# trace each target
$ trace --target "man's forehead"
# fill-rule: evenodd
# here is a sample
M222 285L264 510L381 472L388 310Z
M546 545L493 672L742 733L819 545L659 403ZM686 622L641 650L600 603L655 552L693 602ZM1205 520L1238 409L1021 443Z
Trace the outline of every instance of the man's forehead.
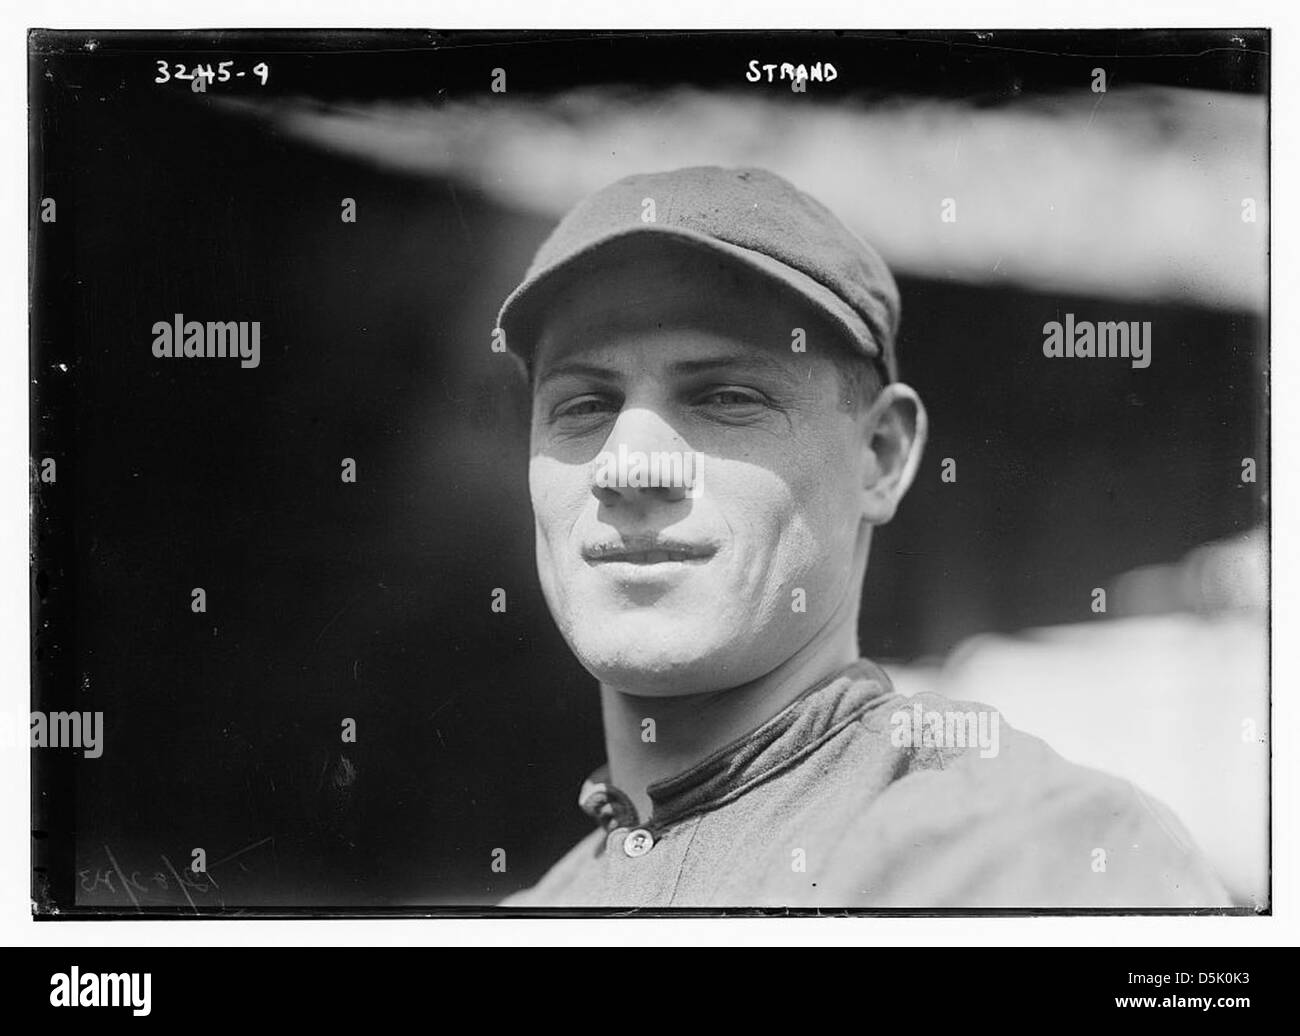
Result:
M811 357L791 349L793 315L781 321L764 318L772 309L756 304L748 310L721 306L672 305L672 300L662 299L652 306L585 312L580 319L557 319L544 325L534 356L537 384L565 373L614 376L633 370L685 375L726 367L782 376L806 377Z

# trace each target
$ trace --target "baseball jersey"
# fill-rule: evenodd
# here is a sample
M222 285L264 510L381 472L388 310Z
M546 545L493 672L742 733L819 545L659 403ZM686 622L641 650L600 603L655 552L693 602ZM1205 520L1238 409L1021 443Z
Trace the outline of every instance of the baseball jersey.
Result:
M1170 810L1124 780L1068 762L1039 739L1011 728L993 708L931 694L900 696L877 664L861 659L806 691L776 715L683 773L648 786L652 815L643 818L601 767L583 786L580 804L597 825L534 886L503 900L505 907L1078 908L1199 908L1231 906L1230 897Z

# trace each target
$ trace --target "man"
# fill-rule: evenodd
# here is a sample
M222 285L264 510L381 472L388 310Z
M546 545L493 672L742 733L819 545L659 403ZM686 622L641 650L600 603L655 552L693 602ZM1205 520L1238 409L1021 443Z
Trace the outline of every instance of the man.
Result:
M1226 894L1173 817L1126 782L1067 763L1038 739L1013 731L988 707L925 695L903 699L876 665L859 656L858 611L874 528L889 521L919 470L927 417L917 393L896 379L897 288L882 259L817 202L765 170L693 168L620 180L578 205L543 244L523 282L505 302L498 323L532 384L530 483L539 574L548 605L566 641L599 685L608 762L583 785L580 802L597 826L533 888L504 901L510 907L1199 907L1227 905Z

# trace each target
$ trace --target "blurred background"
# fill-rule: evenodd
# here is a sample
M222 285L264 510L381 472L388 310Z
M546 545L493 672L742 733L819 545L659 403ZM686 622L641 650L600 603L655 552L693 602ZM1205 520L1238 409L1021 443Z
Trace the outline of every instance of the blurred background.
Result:
M1242 905L1264 905L1268 887L1268 328L1267 35L1202 32L510 35L449 33L45 34L32 51L33 195L59 200L33 264L33 453L58 458L60 481L34 499L36 708L104 711L105 751L99 760L37 759L36 868L47 902L63 909L405 909L486 905L533 881L589 827L575 805L579 782L603 760L596 690L554 631L536 580L526 477L526 391L490 344L497 309L554 223L581 196L624 174L695 164L764 165L821 199L883 252L901 282L901 374L926 400L933 425L924 468L897 518L876 536L861 622L862 651L885 664L906 694L925 688L989 703L1072 759L1132 778L1175 808ZM154 359L150 326L177 313L199 320L261 320L262 365ZM1043 324L1069 312L1079 320L1152 321L1152 364L1042 357ZM268 83L152 83L156 62L212 62L269 63ZM746 83L748 60L834 63L835 83ZM210 876L180 880L194 846L206 849ZM357 743L339 743L342 717L357 720ZM207 613L190 612L190 590L206 588ZM357 460L357 484L339 480L343 457ZM507 613L489 610L495 587L508 590ZM341 199L356 199L357 222L340 221ZM956 200L957 223L939 220L943 198ZM1108 590L1106 614L1091 611L1095 587ZM957 459L956 483L938 477L947 457Z

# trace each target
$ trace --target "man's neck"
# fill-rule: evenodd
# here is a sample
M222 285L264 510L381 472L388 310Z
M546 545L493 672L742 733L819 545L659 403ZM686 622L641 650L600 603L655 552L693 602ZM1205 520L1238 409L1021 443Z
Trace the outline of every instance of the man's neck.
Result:
M652 803L646 791L647 785L675 776L762 724L808 689L859 658L855 621L814 640L762 677L733 688L682 697L638 696L601 684L601 698L606 747L611 782L631 798L642 820L649 818Z

